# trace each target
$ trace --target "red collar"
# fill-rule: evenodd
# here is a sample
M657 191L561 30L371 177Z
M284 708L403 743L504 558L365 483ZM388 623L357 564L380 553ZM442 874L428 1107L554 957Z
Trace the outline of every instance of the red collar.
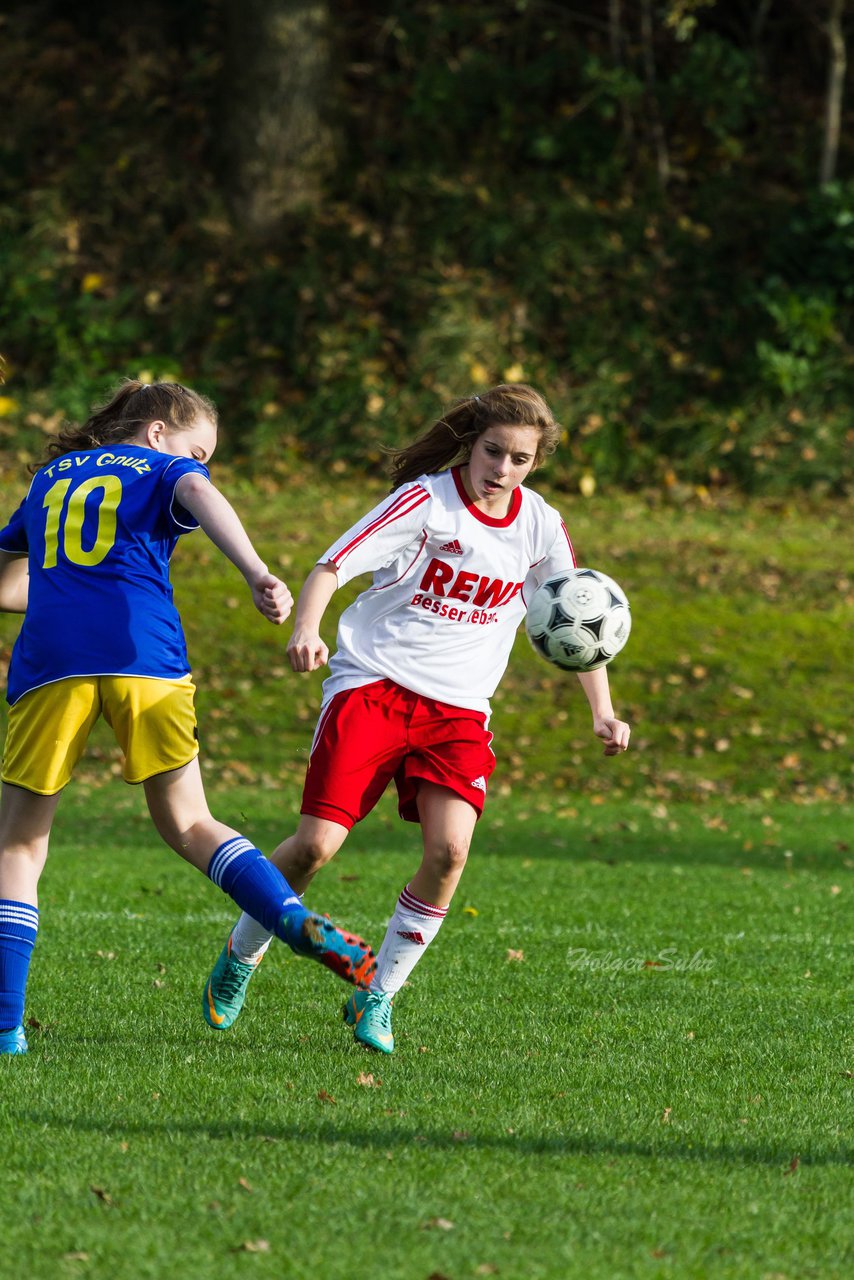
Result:
M515 521L522 504L522 497L521 486L517 486L512 493L508 513L502 517L492 517L477 507L469 496L467 492L458 466L453 466L451 471L457 491L465 506L472 516L485 525L493 527L507 527Z

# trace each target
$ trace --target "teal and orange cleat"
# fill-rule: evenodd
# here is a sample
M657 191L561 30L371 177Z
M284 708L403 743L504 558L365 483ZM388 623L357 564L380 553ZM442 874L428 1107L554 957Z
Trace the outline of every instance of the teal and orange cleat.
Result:
M376 959L370 946L358 936L341 930L325 917L309 912L286 913L282 923L282 938L299 955L316 960L345 981L357 987L367 987L376 968Z
M231 1027L242 1010L249 980L260 963L263 955L254 963L244 963L232 955L232 934L230 934L205 986L202 1001L203 1015L209 1026L216 1030L225 1030Z
M354 1038L357 1043L374 1050L387 1054L393 1053L394 1039L391 1027L392 996L368 990L354 992L344 1005L343 1014L345 1022L354 1028Z
M28 1045L23 1026L19 1025L9 1030L0 1031L0 1055L19 1055L28 1053Z

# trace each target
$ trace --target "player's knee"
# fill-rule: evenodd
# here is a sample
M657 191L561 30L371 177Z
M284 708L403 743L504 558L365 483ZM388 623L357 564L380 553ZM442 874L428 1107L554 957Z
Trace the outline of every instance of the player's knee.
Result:
M339 842L323 832L315 832L310 835L301 837L289 854L289 868L307 876L313 875L333 857L339 846Z
M446 876L461 872L465 866L469 850L469 840L464 838L451 837L436 845L430 853L430 860L434 870L442 876Z

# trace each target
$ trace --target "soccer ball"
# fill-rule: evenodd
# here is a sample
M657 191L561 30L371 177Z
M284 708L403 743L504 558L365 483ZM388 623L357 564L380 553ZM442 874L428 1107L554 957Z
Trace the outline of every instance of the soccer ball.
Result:
M528 637L535 650L549 662L569 671L590 671L608 664L627 642L631 627L630 607L626 595L614 580L597 570L586 568L576 568L556 574L545 580L535 592L528 608L525 625Z

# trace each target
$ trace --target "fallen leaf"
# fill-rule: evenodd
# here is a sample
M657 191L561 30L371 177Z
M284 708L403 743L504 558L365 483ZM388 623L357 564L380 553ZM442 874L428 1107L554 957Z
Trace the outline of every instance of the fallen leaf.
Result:
M661 1119L661 1123L664 1124L670 1123L670 1119L672 1108L670 1107L666 1107L663 1112Z
M521 950L507 949L507 962L524 962L524 951L520 949Z
M468 1140L470 1136L469 1132L462 1130L455 1130L452 1135L454 1141L459 1142L463 1142Z
M451 1221L442 1217L436 1217L428 1220L422 1224L422 1229L438 1229L444 1231L449 1231L454 1229L455 1224Z
M243 1242L238 1246L230 1251L232 1252L263 1253L270 1253L270 1245L268 1241L264 1239L248 1240Z
M479 913L477 909L471 906L467 906L463 908L463 913L472 917L476 917Z
M248 1180L244 1177L240 1177L238 1181L238 1185L248 1193L253 1194L253 1189L251 1185Z
M318 1091L316 1096L319 1101L333 1105L337 1105L336 1100L333 1096L328 1093L324 1088Z
M64 1261L88 1261L90 1258L90 1254L84 1251L76 1251L63 1254L62 1257Z
M371 1073L360 1072L357 1078L356 1083L361 1086L377 1088L381 1087L382 1083L381 1079L377 1078Z
M799 1156L795 1155L792 1159L788 1168L784 1171L783 1176L788 1176L796 1172L799 1166Z
M89 1189L101 1202L109 1206L112 1206L114 1202L110 1194L103 1188L92 1185L90 1185Z

